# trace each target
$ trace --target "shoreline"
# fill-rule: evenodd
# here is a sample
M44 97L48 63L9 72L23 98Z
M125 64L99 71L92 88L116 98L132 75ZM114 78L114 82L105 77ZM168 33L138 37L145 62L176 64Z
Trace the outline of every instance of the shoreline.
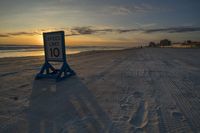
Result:
M75 53L67 54L67 56L75 56L79 55L92 53L105 52L121 51L125 50L140 49L141 49L141 47L128 47L130 48L115 49L111 50L113 49L109 50L111 49L105 50L107 49L103 50L93 50L83 51ZM160 49L158 48L163 49L200 49L199 47L193 48L195 47L151 47L146 46L142 47L143 48L147 48ZM11 58L35 58L33 57L37 58L44 57L44 55L36 55L34 56L25 56L9 57L0 57L0 59Z
M5 54L4 57L1 57L2 56L4 55L0 55L0 59L1 58L5 58L20 57L31 57L44 56L43 53L44 55L44 51L43 49L41 50L36 50L28 51L24 51L24 50L20 52L21 51L4 50L6 51L2 50L4 52L1 54ZM117 48L112 47L114 48L109 48L109 47L104 49L104 47L97 47L98 49L91 50L89 49L87 50L83 48L85 47L79 47L82 49L76 49L72 48L71 50L67 51L66 52L68 56L71 55L78 54L83 52L98 51L102 51L117 50L122 50L127 48L123 48L121 47L122 48L116 47ZM9 53L11 54L15 54L13 55L9 55ZM24 53L25 55L22 54ZM86 48L88 48L87 46ZM9 52L6 52L7 51ZM33 55L34 54L36 55Z
M105 50L107 49L103 50L96 50L82 51L77 53L67 54L67 56L72 56L81 54L85 54L89 53L87 54L92 53L105 52L109 52L118 51L130 49L134 49L134 46L133 48L129 48L117 49L109 50L111 49ZM37 57L35 58L39 57L37 58L44 57L44 55L37 55L35 56L25 56L11 57L0 57L0 59L9 58L28 58L28 57L32 58Z

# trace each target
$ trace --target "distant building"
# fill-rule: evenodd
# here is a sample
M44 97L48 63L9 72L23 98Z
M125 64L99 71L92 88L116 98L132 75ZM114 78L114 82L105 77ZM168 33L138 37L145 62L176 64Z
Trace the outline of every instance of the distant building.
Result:
M162 40L160 42L160 46L171 46L171 41L167 39Z
M193 42L191 40L187 40L187 44L191 44Z
M150 42L149 45L149 47L156 47L156 44L154 42Z

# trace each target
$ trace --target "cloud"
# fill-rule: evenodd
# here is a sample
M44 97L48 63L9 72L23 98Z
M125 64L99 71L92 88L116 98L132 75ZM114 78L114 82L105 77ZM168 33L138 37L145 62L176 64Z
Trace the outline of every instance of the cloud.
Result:
M132 13L132 12L129 8L121 6L112 6L108 7L108 8L105 12L110 14L117 15L127 15Z
M21 35L31 35L29 36L35 35L39 35L41 33L35 32L16 32L14 33L8 33L8 35L16 36Z
M173 33L180 33L193 32L200 31L200 27L172 27L168 28L164 28L150 29L143 31L146 33L154 33L158 32Z
M64 28L60 28L46 29L42 29L38 31L32 32L28 32L22 31L22 32L4 33L0 34L1 39L2 38L5 37L9 37L25 35L32 36L37 35L41 35L42 32L45 32L57 30L64 30L66 36L72 36L85 35L102 34L111 33L120 34L134 32L139 32L148 34L161 33L181 33L194 32L198 32L200 31L200 27L177 27L159 28L153 28L149 29L139 28L126 29L120 28L119 29L113 28L101 28L89 26L85 27L80 27Z
M9 35L4 34L0 34L0 37L9 37Z
M118 34L123 33L129 32L140 31L137 29L122 29L106 28L101 28L89 26L87 27L77 27L69 29L67 29L67 31L65 32L67 32L66 36L82 35L97 34L112 32L113 33L120 33Z
M158 9L149 4L145 4L143 3L138 5L134 5L131 7L131 11L134 13L141 13L153 11Z
M72 28L71 31L72 35L80 35L93 34L97 32L97 29L93 29L90 27L74 27L76 28Z
M78 27L70 29L72 31L66 36L81 35L92 34L103 33L107 33L109 32L121 34L124 33L135 32L139 32L151 34L158 32L167 33L178 33L195 32L200 31L200 27L177 27L161 28L154 28L148 29L140 28L136 29L138 28L128 29L120 29L110 28L100 29L95 27L91 27L92 26L88 27Z
M64 30L65 30L66 34L66 36L70 36L81 35L87 35L101 33L109 32L113 32L113 29L103 28L103 29L96 27L89 26L85 27L80 27L66 28L60 28Z
M27 32L21 31L23 32L18 32L6 33L0 34L0 37L9 37L16 36L27 35L31 36L36 35L40 35L40 33L38 32Z
M134 4L120 5L116 5L108 6L106 7L104 12L108 14L119 15L127 15L137 13L144 13L158 10L161 10L156 7L153 7L153 6L149 4L142 3L140 4Z

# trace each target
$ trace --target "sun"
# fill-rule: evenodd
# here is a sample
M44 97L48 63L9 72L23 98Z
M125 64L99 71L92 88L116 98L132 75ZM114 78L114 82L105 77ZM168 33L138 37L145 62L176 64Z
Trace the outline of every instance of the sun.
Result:
M37 44L41 44L42 46L43 42L43 36L41 35L37 35L36 38Z

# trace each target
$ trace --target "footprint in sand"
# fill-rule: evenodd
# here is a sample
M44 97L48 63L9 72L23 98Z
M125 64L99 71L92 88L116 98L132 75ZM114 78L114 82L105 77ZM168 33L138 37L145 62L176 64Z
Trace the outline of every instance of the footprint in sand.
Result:
M134 97L137 98L141 98L143 95L143 93L138 91L135 91L133 94Z
M132 117L131 117L129 121L131 125L132 124L134 128L135 129L143 129L148 123L148 103L144 101L141 101L139 106L136 112L137 113L134 113Z
M184 116L182 115L183 114L177 111L172 111L171 114L176 120L181 120L181 121L185 120Z

